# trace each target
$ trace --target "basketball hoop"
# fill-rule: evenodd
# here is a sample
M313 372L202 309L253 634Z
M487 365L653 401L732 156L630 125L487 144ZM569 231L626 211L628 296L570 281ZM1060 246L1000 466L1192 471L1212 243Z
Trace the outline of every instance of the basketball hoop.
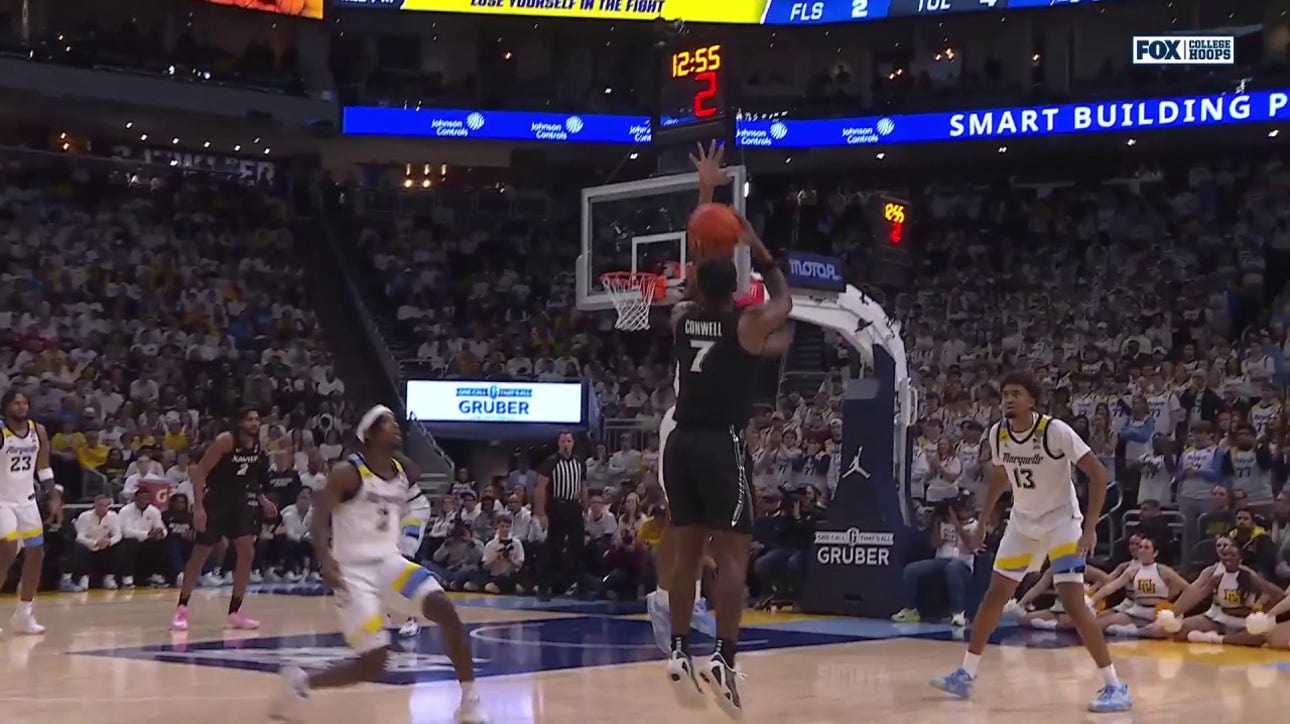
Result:
M615 327L625 331L640 331L648 328L650 308L656 298L662 299L666 292L666 278L658 274L643 272L618 271L601 274L601 280L619 315Z

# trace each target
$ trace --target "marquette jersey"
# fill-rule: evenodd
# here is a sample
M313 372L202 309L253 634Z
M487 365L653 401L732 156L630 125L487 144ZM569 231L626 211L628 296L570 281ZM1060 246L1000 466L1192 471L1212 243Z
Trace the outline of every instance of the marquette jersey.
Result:
M15 432L4 426L0 425L2 436L0 443L0 503L20 504L33 500L35 496L35 471L40 445L35 422L28 419L26 429Z
M737 332L741 312L737 310L713 313L696 306L681 313L675 327L674 352L678 368L679 380L675 419L679 425L743 429L752 415L754 383L760 360L740 347Z
M249 447L238 446L235 434L235 447L218 461L208 477L206 484L206 494L223 498L233 499L242 497L247 494L257 494L264 489L270 477L270 467L268 455L262 452L258 443Z
M1250 505L1264 505L1273 503L1272 471L1261 467L1258 463L1259 453L1255 450L1244 450L1232 447L1227 453L1231 471L1234 489L1245 491Z
M1091 450L1064 421L1035 413L1031 427L1022 433L1012 432L1007 419L991 426L988 438L991 460L1006 471L1013 492L1013 507L1010 522L1020 528L1019 533L1033 536L1070 521L1082 521L1072 476L1074 464Z
M360 476L360 487L353 497L337 505L332 514L332 553L339 563L362 563L379 561L400 556L401 522L402 511L409 498L409 480L398 461L393 461L396 473L392 479L384 479L374 473L357 453L349 458Z

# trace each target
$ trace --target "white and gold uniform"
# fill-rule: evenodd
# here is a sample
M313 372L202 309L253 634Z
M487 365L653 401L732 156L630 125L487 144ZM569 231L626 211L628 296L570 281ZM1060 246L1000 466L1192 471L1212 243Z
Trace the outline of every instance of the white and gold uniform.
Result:
M387 480L375 474L358 454L348 459L357 469L361 483L354 497L338 504L332 512L332 552L348 591L338 597L342 630L352 648L362 653L388 646L392 640L384 627L387 612L399 616L421 616L421 601L428 595L443 589L429 571L403 558L399 546L402 535L401 516L409 496L410 483L401 466L395 461L396 476Z
M1124 600L1114 609L1144 623L1152 623L1156 617L1156 605L1169 600L1169 591L1167 583L1160 572L1158 564L1144 565L1134 560L1128 567L1133 573L1132 583Z
M1013 433L1006 420L992 426L987 437L992 463L1004 467L1012 488L1013 506L1006 530L997 553L994 570L1007 578L1019 581L1029 572L1039 572L1046 557L1050 561L1054 583L1083 582L1085 561L1077 552L1083 521L1072 477L1074 464L1091 450L1066 422L1035 413L1031 427L1023 433Z
M1218 581L1214 592L1212 605L1205 615L1209 619L1224 626L1228 634L1239 632L1245 629L1246 618L1253 610L1258 597L1255 592L1243 598L1239 587L1238 578L1239 571L1228 571L1220 562L1201 574L1211 576ZM1248 575L1255 575L1247 569Z
M35 547L43 544L43 522L37 505L35 491L37 458L40 446L35 422L28 420L26 430L14 431L0 423L0 519L0 540L9 541L22 540L24 547Z

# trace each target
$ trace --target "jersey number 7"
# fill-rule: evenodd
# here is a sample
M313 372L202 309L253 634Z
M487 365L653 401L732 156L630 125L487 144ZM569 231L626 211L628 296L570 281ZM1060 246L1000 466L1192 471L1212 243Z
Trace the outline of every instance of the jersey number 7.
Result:
M1012 471L1016 487L1023 489L1032 489L1036 488L1032 471L1028 469L1016 468Z
M691 340L691 347L696 350L695 356L690 368L691 372L698 373L702 372L703 365L706 358L711 352L716 343L715 341L707 340Z

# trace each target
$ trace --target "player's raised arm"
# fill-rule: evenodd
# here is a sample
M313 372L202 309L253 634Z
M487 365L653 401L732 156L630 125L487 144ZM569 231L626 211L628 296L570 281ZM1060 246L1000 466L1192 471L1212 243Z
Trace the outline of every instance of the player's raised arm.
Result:
M337 463L329 474L325 486L313 499L312 517L310 531L324 581L335 591L345 591L345 585L339 573L338 565L332 554L330 545L332 521L332 514L337 506L357 493L361 484L361 478L352 463L342 461Z
M750 248L754 267L760 272L767 291L768 301L762 306L748 309L741 315L738 330L740 344L746 350L755 354L763 354L769 337L774 333L784 328L793 305L784 274L746 218L741 218L744 228L743 240Z
M41 423L36 423L35 428L39 445L36 458L36 474L42 493L46 493L53 488L55 477L50 460L50 444L46 428Z

